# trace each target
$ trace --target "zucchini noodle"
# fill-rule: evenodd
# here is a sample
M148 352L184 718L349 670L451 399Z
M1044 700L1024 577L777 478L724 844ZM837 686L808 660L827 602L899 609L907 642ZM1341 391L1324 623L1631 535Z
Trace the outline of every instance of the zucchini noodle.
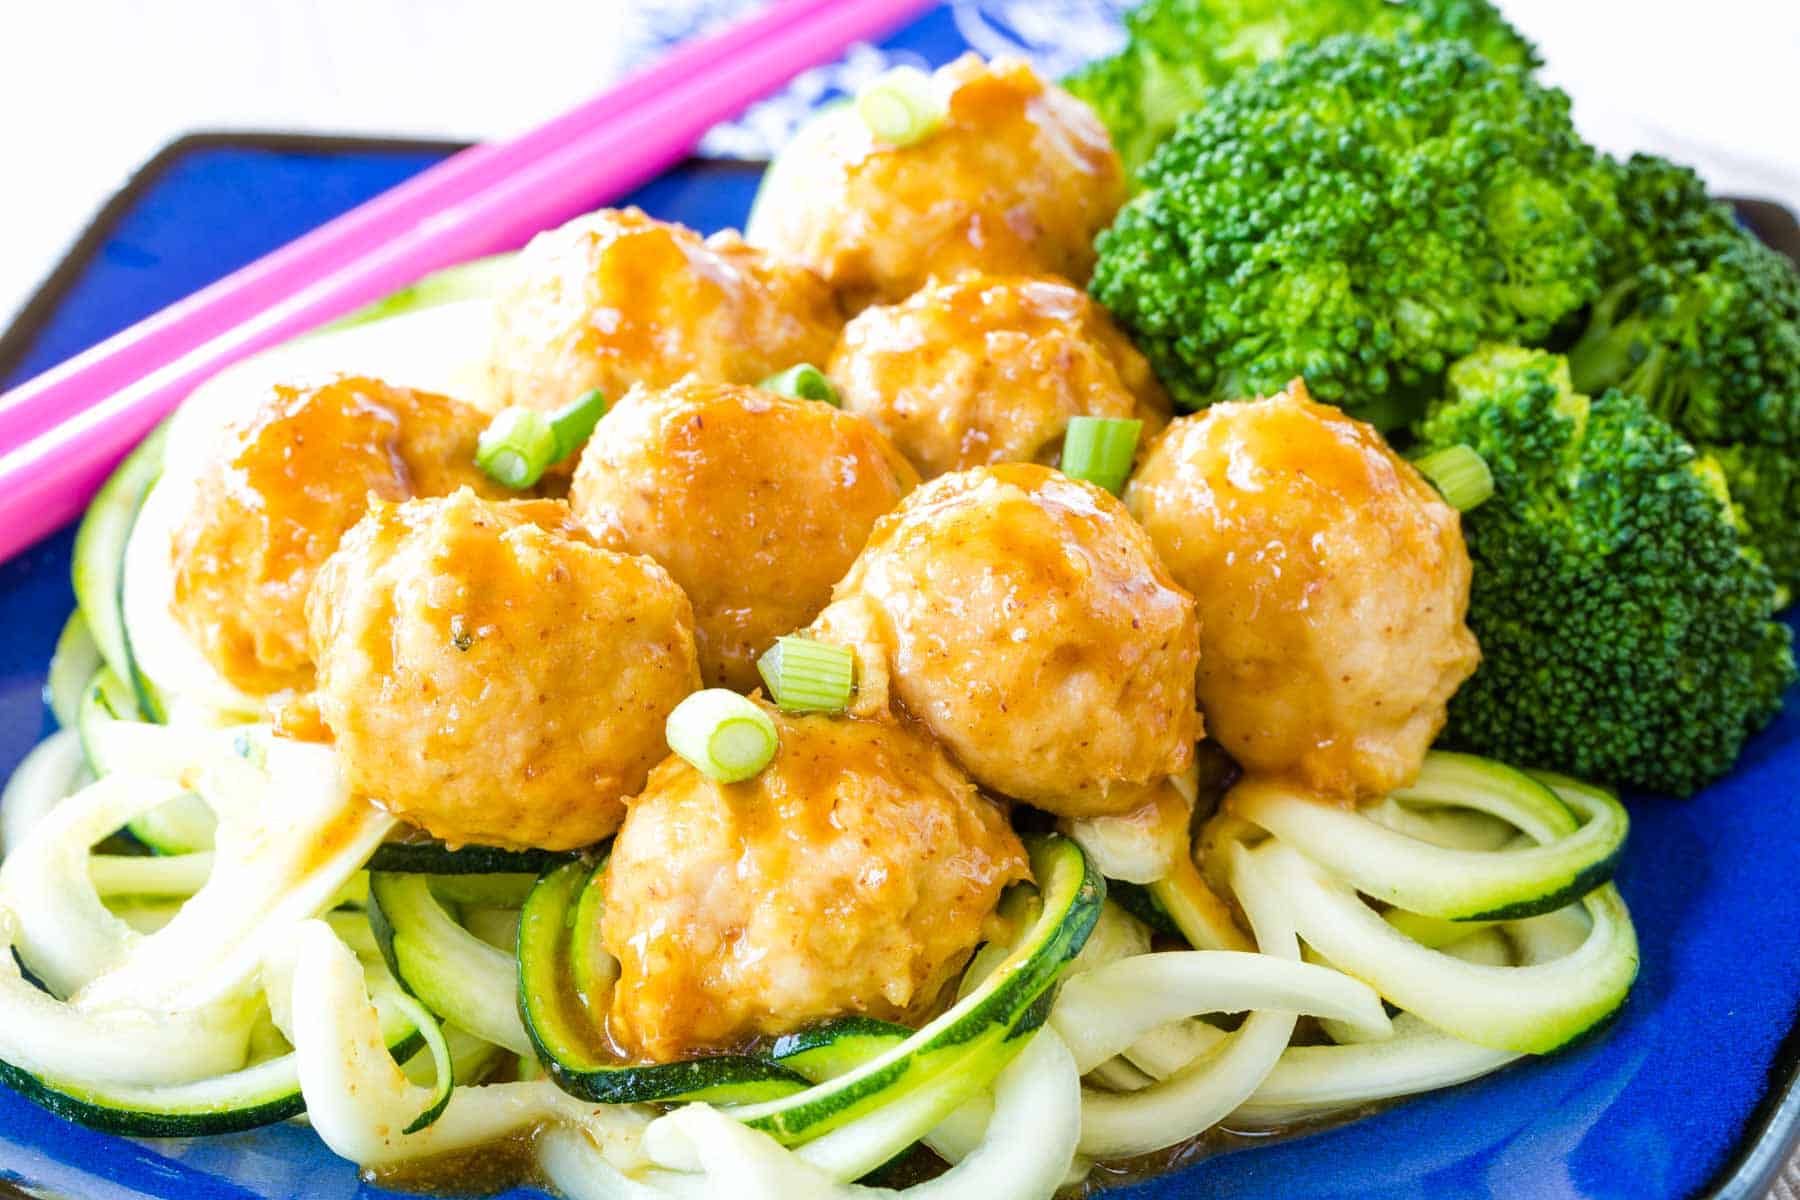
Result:
M74 729L63 729L33 748L19 765L0 794L0 855L10 857L21 847L30 831L61 801L66 797L86 770L81 746Z
M53 994L0 970L0 1061L6 1078L65 1115L124 1132L185 1134L250 1128L304 1112L328 1146L364 1166L388 1166L539 1128L542 1166L571 1197L881 1196L854 1181L919 1140L955 1165L908 1196L1044 1197L1095 1162L1174 1146L1221 1122L1247 1129L1284 1125L1468 1081L1575 1037L1616 1007L1636 967L1629 918L1608 884L1569 901L1569 873L1521 846L1554 849L1623 817L1600 790L1466 761L1435 762L1417 789L1310 826L1302 801L1264 785L1243 785L1199 839L1254 933L1255 950L1156 950L1148 927L1099 897L1092 864L1068 841L1040 844L1037 876L1052 892L1015 888L1002 907L1006 935L974 956L952 1013L920 1032L869 1021L794 1044L813 1089L755 1104L687 1103L661 1116L646 1103L584 1101L535 1071L502 1085L478 1082L506 1054L542 1055L520 1020L512 943L532 877L362 873L392 822L345 795L330 750L281 742L257 726L223 730L106 720L89 731L110 773L84 787L75 737L56 734L10 782L3 826L11 852L0 868L0 932ZM1369 906L1366 858L1346 873L1344 846L1398 848L1404 838L1410 861L1382 885L1398 896L1455 885L1488 896L1497 877L1532 915L1468 920ZM217 850L160 857L96 853L92 847L145 811L202 795L218 808ZM1337 1044L1292 1045L1297 1016L1314 1016ZM594 888L560 920L598 921ZM1027 1107L1042 1138L1008 1136ZM603 989L617 967L597 961L586 972ZM1198 1018L1247 1013L1235 1032ZM330 840L345 847L321 861L307 851Z
M263 727L156 726L111 718L88 723L89 751L109 773L82 786L81 745L65 731L33 753L7 788L0 884L0 933L52 994L0 969L0 1065L7 1079L65 1115L120 1132L185 1134L250 1128L304 1112L328 1146L363 1166L388 1166L539 1128L543 1169L571 1197L884 1196L854 1181L919 1140L955 1165L906 1194L947 1200L1043 1197L1100 1161L1177 1145L1220 1122L1247 1129L1284 1125L1471 1080L1575 1037L1617 1006L1635 970L1635 939L1615 891L1579 881L1616 852L1624 817L1606 792L1435 754L1419 785L1360 811L1324 810L1269 784L1243 783L1197 846L1254 933L1254 950L1158 950L1146 925L1101 898L1093 864L1067 840L1036 843L1038 888L1015 888L1002 906L1005 935L974 956L952 1012L920 1032L866 1021L796 1043L792 1063L814 1086L757 1104L685 1103L663 1115L644 1103L583 1100L534 1070L507 1084L479 1083L505 1054L544 1055L520 1019L513 943L532 876L363 873L393 822L345 794L331 750L273 739ZM176 801L204 805L217 822L216 850L149 858L94 850L110 833ZM1292 1045L1297 1016L1314 1016L1337 1044ZM590 924L600 917L588 887L558 920ZM597 959L582 975L604 992L617 966ZM1433 910L1373 909L1358 892ZM1200 1017L1246 1013L1231 1033ZM591 869L575 866L552 875L579 886ZM1039 1137L1012 1136L1027 1111ZM1492 915L1496 893L1516 915Z

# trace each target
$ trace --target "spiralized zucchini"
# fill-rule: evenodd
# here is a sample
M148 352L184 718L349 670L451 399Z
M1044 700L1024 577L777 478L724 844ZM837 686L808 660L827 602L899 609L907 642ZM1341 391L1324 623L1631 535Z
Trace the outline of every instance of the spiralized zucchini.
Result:
M379 1018L367 995L364 967L324 924L310 921L297 929L298 954L293 976L293 1037L310 1124L336 1153L365 1166L382 1166L486 1144L548 1120L567 1120L601 1137L642 1128L648 1117L637 1109L581 1104L546 1080L456 1088L441 1098L436 1089L412 1084L389 1055L379 1052ZM419 1127L419 1118L440 1104L436 1118Z
M1094 1161L1160 1150L1222 1121L1246 1128L1283 1124L1466 1081L1575 1038L1617 1007L1636 969L1635 938L1616 891L1587 884L1623 836L1623 814L1609 794L1565 779L1536 779L1477 761L1435 756L1420 784L1361 813L1321 808L1282 789L1247 782L1201 840L1255 936L1254 950L1155 950L1148 927L1099 898L1100 882L1073 843L1051 839L1033 852L1043 893L1019 889L1006 903L1008 936L970 963L957 1012L986 1013L964 1041L953 1015L920 1033L870 1022L799 1042L815 1089L755 1105L688 1104L660 1117L646 1104L583 1101L540 1074L493 1086L476 1082L502 1055L533 1049L512 1002L514 959L507 951L530 876L377 875L372 896L362 870L392 823L344 794L329 750L280 742L255 727L221 730L109 720L89 729L109 774L81 787L80 745L66 732L44 746L10 784L2 829L12 852L0 867L0 934L65 1003L0 968L0 1074L62 1113L119 1132L190 1134L248 1128L304 1111L335 1151L370 1167L461 1149L542 1124L544 1168L573 1196L875 1195L853 1181L919 1139L958 1165L911 1195L1041 1198ZM156 858L93 852L94 845L144 812L196 793L219 799L217 850ZM1338 1044L1291 1046L1298 1014L1316 1016ZM1423 903L1453 866L1474 905ZM1404 844L1409 862L1376 881L1357 848L1386 863ZM306 850L349 828L349 841L322 861ZM1371 908L1358 891L1435 911ZM1005 1134L1029 1107L1034 1138ZM1198 1018L1245 1012L1234 1032ZM574 906L568 920L597 921L598 906ZM458 903L490 941L458 921ZM1205 883L1229 929L1238 923Z
M1492 1072L1521 1057L1519 1052L1486 1048L1435 1030L1411 1014L1403 1014L1393 1022L1393 1036L1388 1040L1328 1046L1296 1046L1288 1049L1243 1105L1232 1114L1232 1123L1247 1126L1281 1126L1346 1108L1455 1085Z
M1247 782L1234 791L1234 810L1303 852L1357 890L1414 913L1451 920L1491 919L1532 915L1557 908L1604 882L1623 843L1629 819L1615 798L1596 790L1570 792L1567 801L1522 772L1465 756L1442 754L1434 756L1406 797L1434 801L1446 796L1503 820L1527 834L1527 846L1475 850L1445 847L1384 825L1355 812L1313 802L1279 783L1261 780Z

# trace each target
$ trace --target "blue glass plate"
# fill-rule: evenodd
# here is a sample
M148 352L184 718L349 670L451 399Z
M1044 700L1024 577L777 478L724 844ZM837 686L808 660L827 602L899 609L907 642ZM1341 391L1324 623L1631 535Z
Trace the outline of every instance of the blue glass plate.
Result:
M1522 1200L1640 1200L1700 1196L1755 1200L1800 1122L1800 1026L1800 697L1790 697L1789 712L1751 744L1735 776L1687 803L1647 800L1634 805L1635 828L1618 876L1642 936L1643 972L1629 1005L1609 1031L1570 1052L1400 1106L1351 1125L1224 1154L1114 1194L1139 1200L1201 1197L1390 1200L1500 1196ZM0 344L0 386L21 380L417 171L454 148L437 144L226 135L183 139L139 174ZM0 1176L40 1192L94 1198L327 1200L394 1194L364 1183L303 1127L289 1125L212 1140L137 1142L73 1127L0 1088ZM60 625L73 603L68 579L69 531L0 566L0 772L8 772L50 725L41 700L44 670ZM1058 54L1045 43L1045 10L1067 8L1091 20L1095 5L1032 5L969 1L935 11L882 48L825 71L715 139L741 149L877 62L903 57L943 62L972 41L989 53L1013 41L1043 58ZM695 160L628 198L656 215L709 230L742 222L758 175L754 165Z

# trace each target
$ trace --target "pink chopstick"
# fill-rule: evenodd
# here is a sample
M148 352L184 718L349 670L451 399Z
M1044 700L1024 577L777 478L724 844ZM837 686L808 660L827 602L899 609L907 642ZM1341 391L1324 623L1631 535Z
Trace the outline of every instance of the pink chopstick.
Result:
M397 289L438 268L521 244L530 235L646 181L681 158L708 128L779 86L800 69L832 58L852 41L889 31L927 5L925 0L786 0L741 25L678 51L661 64L510 143L473 148L0 398L0 559L12 555L76 515L118 459L198 384L231 363Z

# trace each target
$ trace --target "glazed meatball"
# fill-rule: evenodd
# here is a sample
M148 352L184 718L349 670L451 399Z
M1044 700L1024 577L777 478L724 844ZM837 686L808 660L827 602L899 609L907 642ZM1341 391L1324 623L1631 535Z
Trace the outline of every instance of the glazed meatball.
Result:
M906 147L879 142L849 106L823 118L784 153L760 193L748 227L749 240L813 266L831 283L850 312L871 302L896 302L917 290L933 274L948 275L965 268L1002 273L1052 273L1085 284L1094 262L1093 238L1110 223L1127 196L1124 173L1104 126L1086 105L1044 81L1023 61L999 58L990 64L970 54L933 75L948 112L938 130Z
M313 386L278 386L229 431L199 473L192 510L173 537L173 614L216 668L238 688L257 695L308 687L313 679L305 616L306 596L320 566L366 509L370 494L388 500L443 494L463 484L486 491L491 485L473 464L477 440L488 417L447 397L390 386L375 379L352 377Z
M1478 663L1478 645L1464 622L1472 573L1456 511L1370 427L1332 407L1312 402L1300 383L1271 399L1221 404L1175 422L1150 449L1127 491L1127 500L1170 569L1198 598L1203 639L1197 692L1213 736L1247 769L1287 775L1340 798L1383 793L1411 781L1444 719L1447 700Z
M1110 493L1039 465L1012 464L955 472L923 486L881 524L813 628L815 637L854 648L860 670L857 711L876 711L894 698L941 739L981 785L1062 815L1077 817L1128 811L1142 802L1145 786L1188 767L1200 729L1193 688L1200 645L1193 600L1160 564L1146 535Z
M491 370L497 402L549 411L596 387L615 400L635 384L664 387L690 375L709 382L755 383L800 362L823 363L843 323L827 287L809 269L776 261L728 231L704 240L685 227L653 220L637 209L602 210L535 237L520 257L514 287L498 301Z
M376 506L352 529L318 575L307 604L312 648L318 663L318 705L354 788L448 843L559 850L586 846L617 830L626 797L637 791L665 751L664 722L675 705L699 686L690 607L681 590L654 561L596 547L557 500L489 502L464 489L447 498Z
M604 544L657 559L686 591L695 607L702 673L708 683L747 691L759 683L755 659L777 639L806 625L830 599L831 590L861 549L879 517L891 510L917 481L914 472L874 425L821 402L798 400L743 386L685 384L664 392L634 391L601 421L583 454L570 496L574 511Z
M606 869L602 941L622 966L607 1019L611 1037L631 1054L663 1062L852 1013L912 1023L928 1015L978 943L1004 886L1027 875L1023 849L997 804L984 798L929 738L899 723L774 714L781 746L770 766L747 782L721 785L674 756L656 768L645 791L633 800Z
M1102 309L1082 291L1056 278L991 276L969 273L949 282L934 282L898 305L870 307L847 326L829 369L842 390L845 408L873 419L926 479L954 470L1000 462L1055 462L1069 418L1080 415L1142 419L1149 434L1167 423L1170 405L1147 364Z

